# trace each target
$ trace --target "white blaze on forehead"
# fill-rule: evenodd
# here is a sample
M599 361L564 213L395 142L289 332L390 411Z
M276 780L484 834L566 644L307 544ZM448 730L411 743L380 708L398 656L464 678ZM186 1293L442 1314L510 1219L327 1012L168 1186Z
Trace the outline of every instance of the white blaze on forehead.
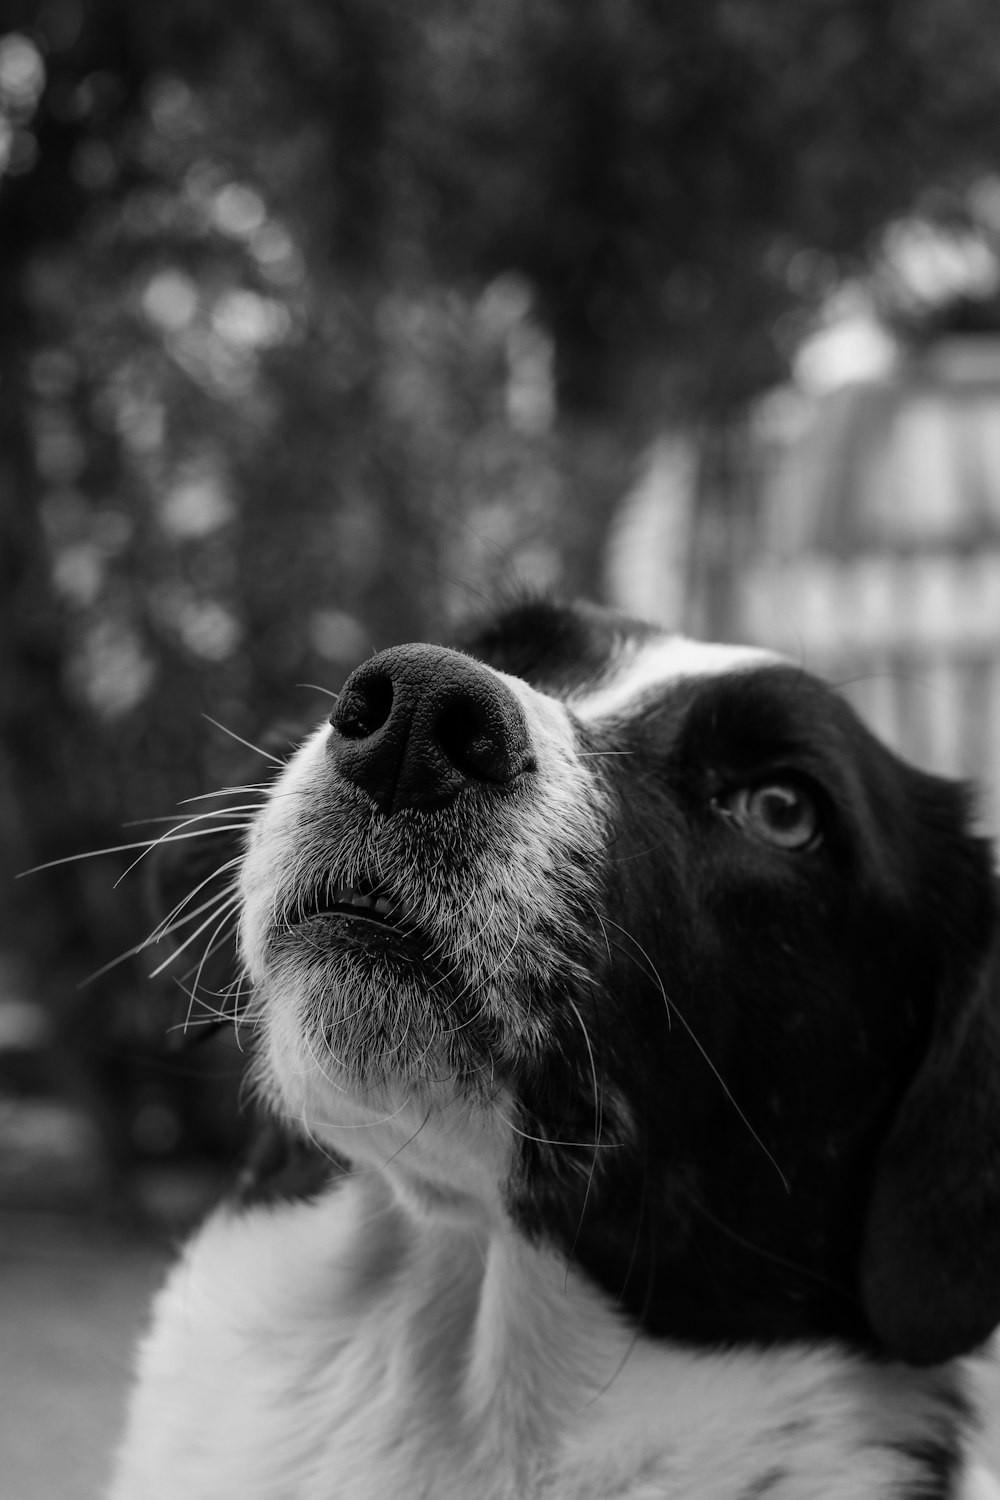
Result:
M625 649L606 680L598 687L570 697L569 704L577 718L588 721L609 717L628 709L654 689L682 679L716 676L768 666L780 665L785 659L775 653L756 647L700 642L681 636L657 638Z

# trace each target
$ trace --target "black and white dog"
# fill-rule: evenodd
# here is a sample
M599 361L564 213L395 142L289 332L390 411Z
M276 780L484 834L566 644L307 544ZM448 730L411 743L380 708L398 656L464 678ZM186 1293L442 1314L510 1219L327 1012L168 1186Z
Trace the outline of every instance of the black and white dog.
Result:
M216 1212L189 1247L159 1296L112 1494L118 1500L898 1500L993 1494L991 1478L970 1466L966 1355L1000 1322L1000 922L989 847L969 831L963 790L903 764L817 679L763 651L691 643L594 607L513 606L459 651L414 644L376 654L350 676L332 714L285 766L252 823L240 874L241 942L260 1034L258 1086L287 1125L345 1166L321 1192Z

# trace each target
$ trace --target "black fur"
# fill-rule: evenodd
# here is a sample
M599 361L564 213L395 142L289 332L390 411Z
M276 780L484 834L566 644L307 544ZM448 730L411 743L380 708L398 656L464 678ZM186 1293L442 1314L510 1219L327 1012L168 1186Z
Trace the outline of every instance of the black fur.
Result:
M590 979L573 998L586 1020L599 1068L600 1100L582 1061L580 1036L566 1008L550 997L553 1044L543 1065L525 1065L517 1083L531 1135L599 1142L599 1148L527 1145L514 1213L529 1233L556 1240L650 1332L702 1342L838 1337L920 1363L942 1360L982 1341L1000 1317L1000 984L993 956L998 917L990 848L970 832L965 790L912 768L883 748L829 688L793 668L778 666L714 678L681 680L624 715L580 732L581 746L612 801L612 831L601 876L607 942L591 933ZM601 677L606 657L634 627L616 616L535 606L516 610L468 644L473 654L552 693ZM733 789L776 779L805 786L819 806L823 837L817 847L791 854L759 843L719 814L719 800Z

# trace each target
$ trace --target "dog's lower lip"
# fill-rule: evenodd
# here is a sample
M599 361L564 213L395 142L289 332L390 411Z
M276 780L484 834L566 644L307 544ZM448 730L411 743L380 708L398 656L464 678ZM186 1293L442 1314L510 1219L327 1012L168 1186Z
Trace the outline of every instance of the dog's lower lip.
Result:
M355 950L394 956L411 963L424 961L428 944L413 919L409 904L377 887L363 889L339 883L327 886L301 902L288 914L288 931L306 927L311 930L310 945L317 944L324 950L331 944L331 953L344 944Z

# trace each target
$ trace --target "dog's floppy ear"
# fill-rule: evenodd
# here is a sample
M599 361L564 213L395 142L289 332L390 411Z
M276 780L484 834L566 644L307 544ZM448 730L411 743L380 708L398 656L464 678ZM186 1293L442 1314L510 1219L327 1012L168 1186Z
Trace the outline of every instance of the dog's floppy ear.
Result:
M915 1364L934 1364L968 1351L984 1341L1000 1321L1000 914L994 889L991 942L973 971L943 987L951 992L939 996L933 1032L926 1056L898 1111L878 1159L862 1251L861 1289L870 1324L888 1353Z

